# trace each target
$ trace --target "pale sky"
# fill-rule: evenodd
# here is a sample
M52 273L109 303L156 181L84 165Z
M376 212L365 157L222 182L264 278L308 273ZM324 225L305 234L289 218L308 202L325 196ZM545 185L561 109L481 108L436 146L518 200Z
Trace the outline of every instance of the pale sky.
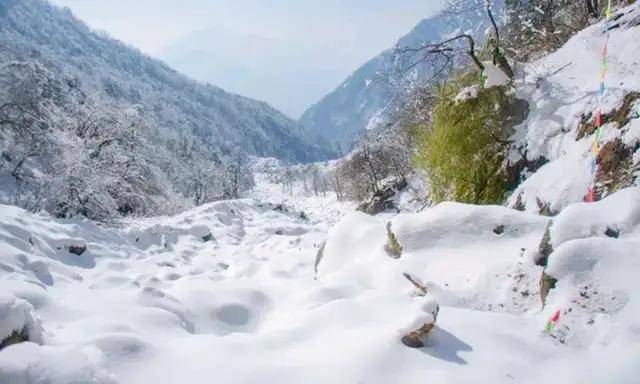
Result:
M399 37L409 32L421 19L431 16L440 9L443 0L50 0L56 4L69 7L78 17L95 29L106 31L112 36L166 61L172 66L190 76L219 86L229 91L266 101L295 119L309 106L336 87L359 66L382 51L392 46Z

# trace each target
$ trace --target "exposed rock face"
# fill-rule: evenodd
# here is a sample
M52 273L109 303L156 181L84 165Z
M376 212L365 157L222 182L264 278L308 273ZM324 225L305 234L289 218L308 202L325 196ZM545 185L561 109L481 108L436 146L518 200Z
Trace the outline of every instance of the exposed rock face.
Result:
M632 119L631 112L635 103L640 97L640 93L636 92L630 92L625 95L622 106L621 107L606 114L602 114L602 124L606 124L612 122L616 123L618 130L630 122L631 117ZM577 141L596 132L597 127L593 113L583 114L581 120L576 139Z
M622 188L633 185L633 181L634 177L632 168L634 148L625 145L621 139L618 138L605 144L601 149L597 157L597 162L598 166L596 176L596 180L598 187L598 198L604 197Z
M548 162L547 158L541 157L534 160L528 160L526 154L521 157L521 159L514 163L507 166L507 175L508 173L507 188L509 190L514 190L524 179L522 175L523 171L531 172L535 172Z

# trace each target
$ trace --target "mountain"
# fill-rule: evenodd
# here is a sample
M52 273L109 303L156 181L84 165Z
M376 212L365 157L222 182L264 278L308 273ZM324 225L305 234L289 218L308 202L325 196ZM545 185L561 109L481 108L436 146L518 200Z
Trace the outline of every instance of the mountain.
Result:
M399 55L395 47L383 52L369 61L357 70L333 91L303 113L299 121L302 127L312 135L316 135L332 142L338 147L344 150L349 148L365 130L370 129L390 121L396 113L401 103L413 87L433 75L432 65L417 65L409 71L402 71L409 59L403 55ZM410 33L399 39L395 46L416 48L425 43L440 41L449 36L462 32L470 33L482 42L490 25L481 6L477 6L477 0L470 0L459 5L459 10L449 9L438 15L421 21ZM496 1L493 6L495 12L499 13L504 2Z
M107 210L141 213L157 213L166 211L169 205L181 201L198 204L229 194L229 187L223 185L225 169L249 155L276 157L288 161L312 161L326 158L330 153L307 140L293 121L265 103L229 93L217 87L192 80L165 65L116 40L92 31L66 9L61 9L42 0L0 0L0 131L0 176L3 186L0 190L0 200L32 209L44 208L65 215L70 205L79 205L70 211L95 212L98 206L112 200ZM234 185L233 195L240 186ZM232 177L237 185L239 177Z
M244 34L223 28L212 27L190 33L168 47L159 56L173 67L200 80L214 82L226 89L243 94L253 95L272 104L289 116L298 117L312 103L331 90L326 84L334 84L344 77L343 65L328 53L333 47L318 46L303 40L280 37L269 37L253 34Z

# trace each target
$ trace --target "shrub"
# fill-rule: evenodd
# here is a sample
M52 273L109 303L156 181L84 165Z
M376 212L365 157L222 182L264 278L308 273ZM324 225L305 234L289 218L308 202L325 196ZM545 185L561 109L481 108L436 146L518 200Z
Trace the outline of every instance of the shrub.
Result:
M477 98L460 101L453 100L463 88L471 84L472 75L467 75L439 88L433 111L433 117L431 126L418 126L412 130L418 149L415 161L417 167L425 169L429 176L433 198L436 203L447 199L470 203L501 203L505 196L507 184L507 174L503 165L508 147L507 142L499 137L509 134L508 114L513 104L513 99L502 86L479 90Z

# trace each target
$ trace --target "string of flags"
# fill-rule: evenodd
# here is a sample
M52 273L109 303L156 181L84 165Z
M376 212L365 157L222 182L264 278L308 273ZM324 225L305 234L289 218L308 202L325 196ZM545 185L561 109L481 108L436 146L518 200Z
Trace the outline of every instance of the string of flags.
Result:
M605 42L602 49L601 54L600 84L599 89L598 103L595 114L595 122L596 130L592 148L593 158L590 171L591 171L591 182L588 189L586 200L589 202L595 202L597 198L596 193L596 185L595 185L597 169L597 158L601 148L601 142L603 119L603 115L601 106L603 98L606 92L605 82L608 69L608 53L609 31L609 21L611 17L611 0L607 0L606 13L604 22Z
M548 333L552 333L556 326L560 318L560 311L558 308L554 314L548 321L546 326L546 330Z
M595 202L597 198L596 193L595 184L597 168L597 157L601 149L601 141L603 120L603 116L601 104L606 92L605 82L608 69L608 60L609 26L609 21L611 18L611 0L607 0L606 12L605 16L604 25L605 41L601 52L600 59L601 63L598 102L595 114L595 124L596 130L592 147L592 151L593 157L591 165L591 180L586 199L589 202ZM560 319L560 309L557 309L548 321L546 325L546 331L551 334L556 327Z

